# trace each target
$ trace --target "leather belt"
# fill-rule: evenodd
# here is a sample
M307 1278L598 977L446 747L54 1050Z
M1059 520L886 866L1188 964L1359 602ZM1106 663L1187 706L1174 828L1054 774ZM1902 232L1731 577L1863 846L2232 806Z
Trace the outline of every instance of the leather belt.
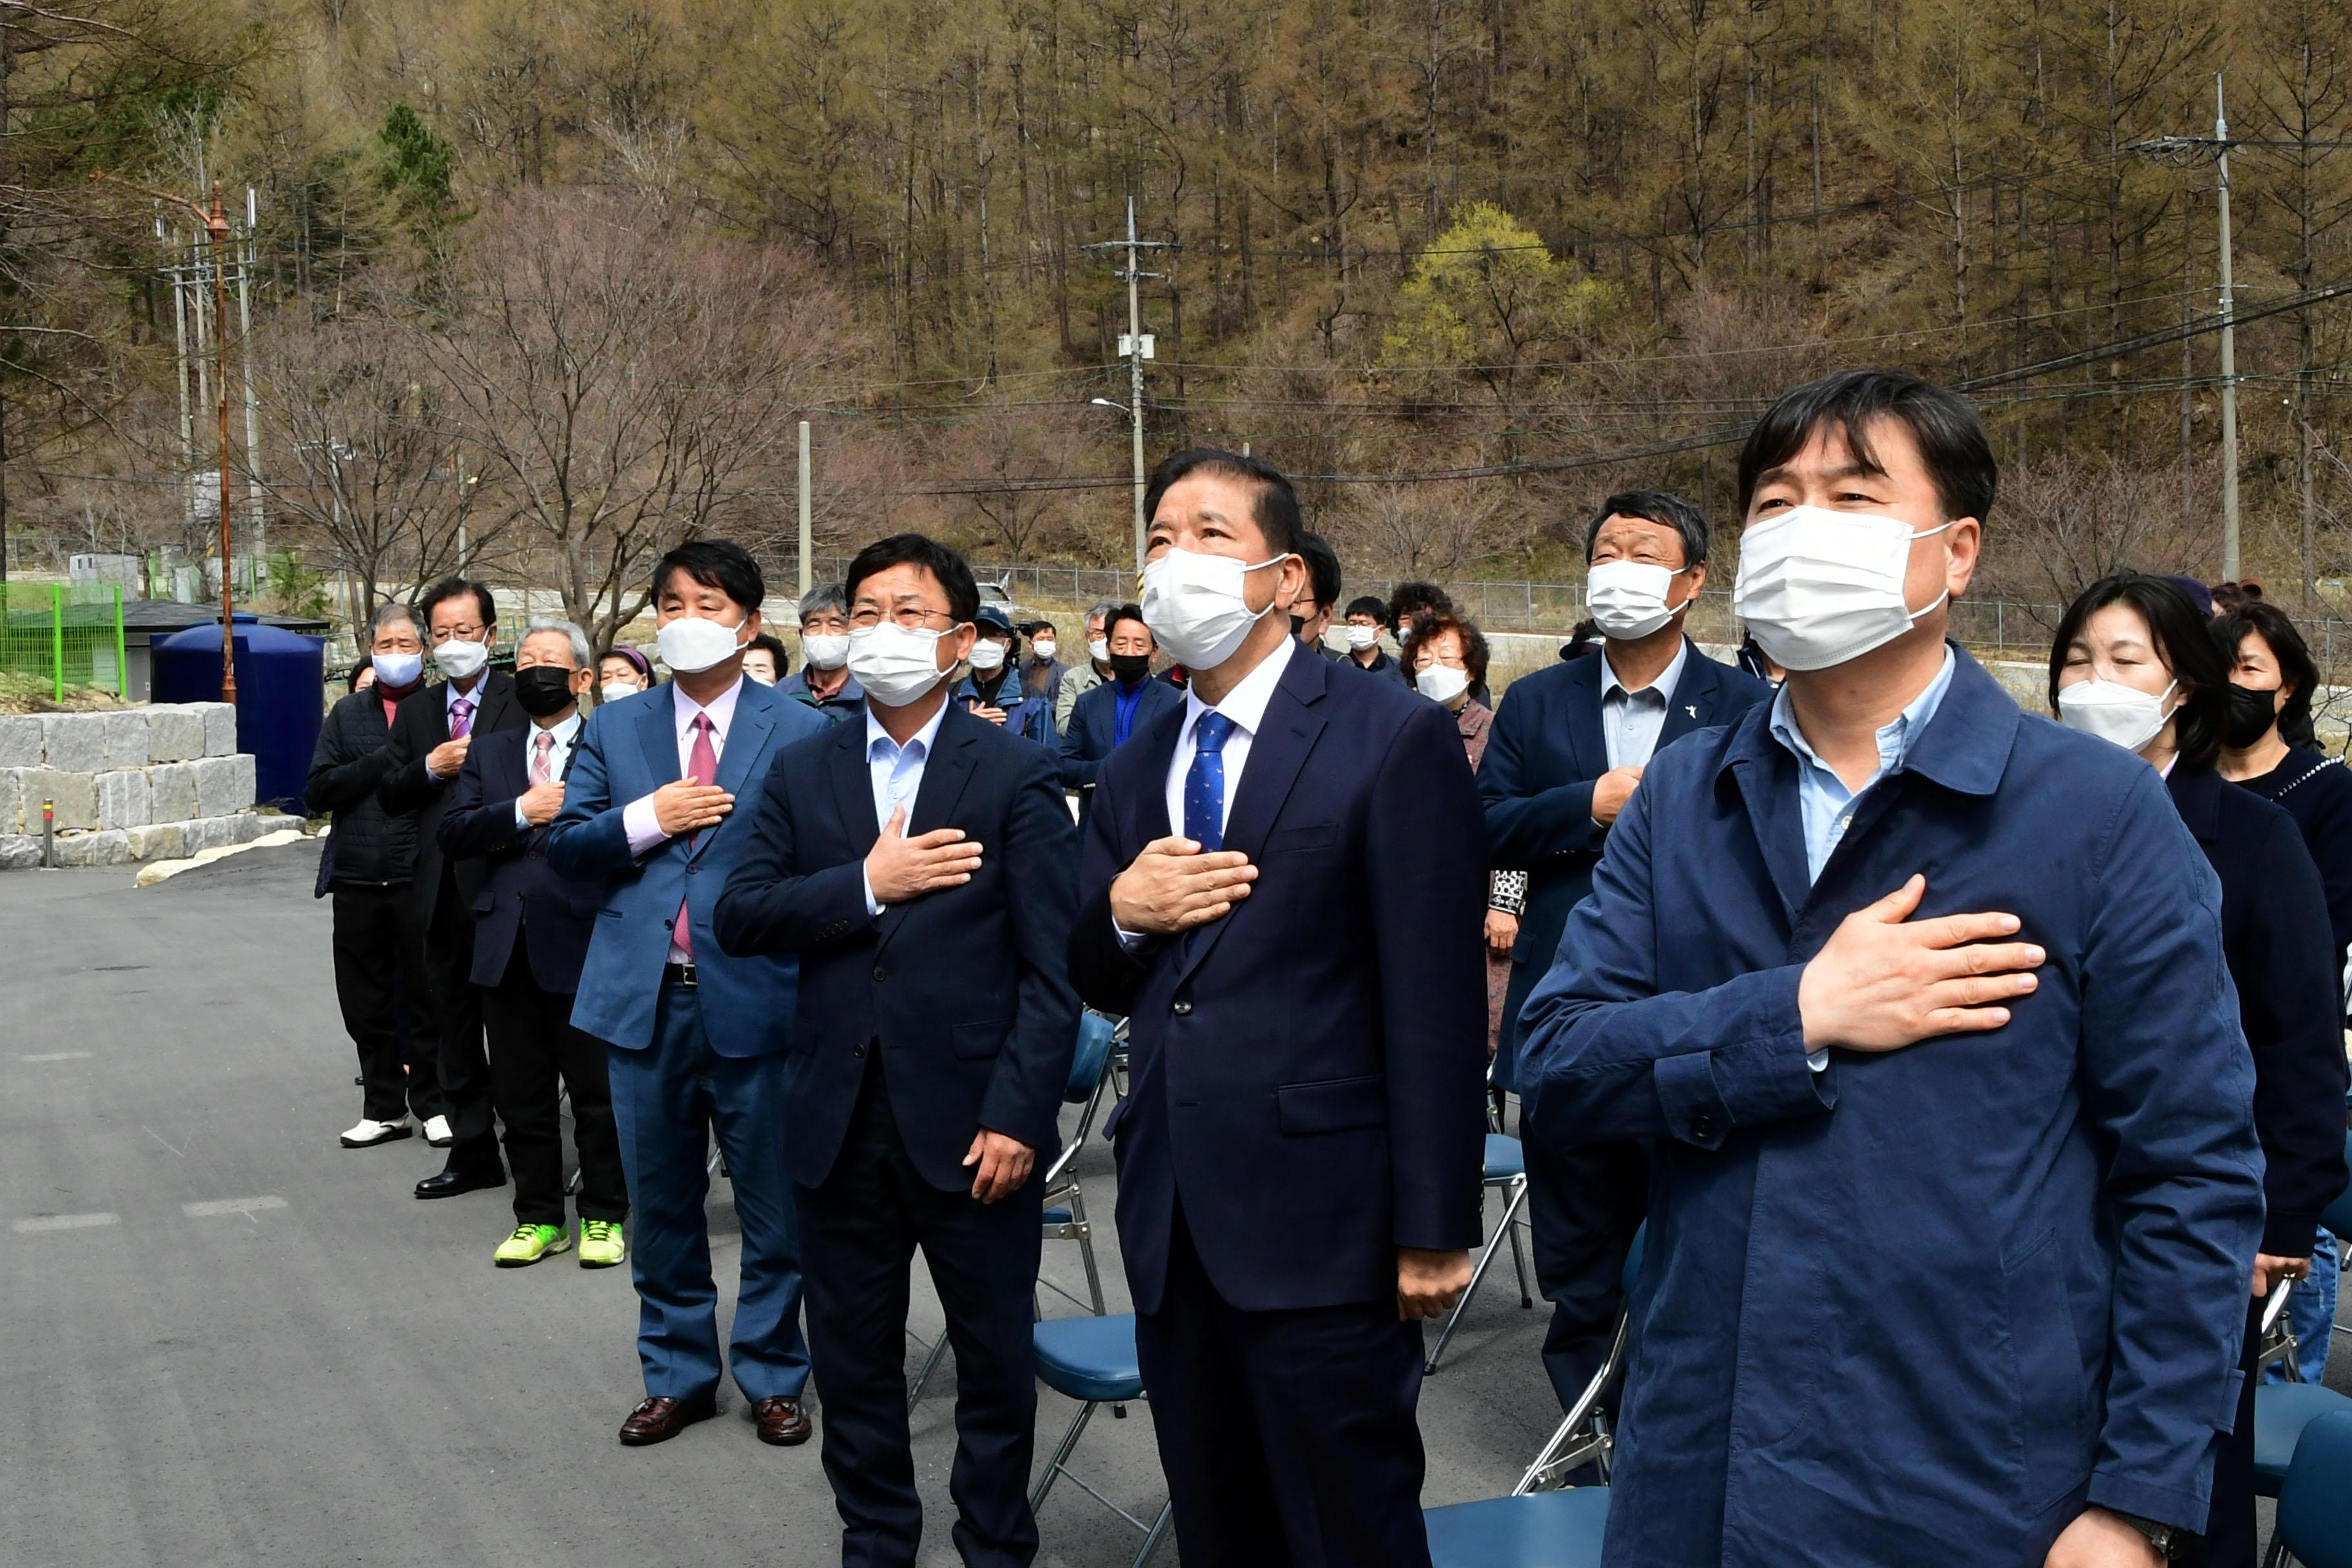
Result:
M691 963L683 964L667 962L664 966L664 980L666 984L675 984L692 988L698 985L697 966Z

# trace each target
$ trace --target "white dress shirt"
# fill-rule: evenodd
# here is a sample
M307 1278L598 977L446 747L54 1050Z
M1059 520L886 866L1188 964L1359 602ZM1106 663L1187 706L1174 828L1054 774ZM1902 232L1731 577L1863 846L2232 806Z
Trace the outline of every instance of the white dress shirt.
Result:
M723 760L724 748L742 682L740 678L707 706L698 704L673 682L671 687L680 778L688 777L694 743L693 722L698 715L707 714L712 726L710 738L715 756ZM652 792L630 803L624 810L623 824L633 858L643 858L670 837L660 827ZM682 964L691 962L690 955L673 941L668 962Z
M584 722L583 716L576 708L572 715L552 727L541 727L534 721L526 731L524 744L526 780L531 779L531 766L537 755L537 738L544 733L553 737L554 744L548 753L549 775L551 780L561 781L564 776L571 753ZM515 820L519 830L528 831L531 826L525 816L519 796L515 807Z
M930 718L903 748L887 734L869 704L865 716L867 757L877 831L886 830L894 811L903 804L910 818L926 767L949 704L943 700ZM861 868L868 915L878 919L884 908L875 894L869 876Z
M1605 648L1601 654L1601 717L1606 753L1611 768L1646 766L1654 752L1667 716L1669 704L1686 663L1690 644L1679 640L1673 658L1654 680L1637 692L1624 685L1611 664Z

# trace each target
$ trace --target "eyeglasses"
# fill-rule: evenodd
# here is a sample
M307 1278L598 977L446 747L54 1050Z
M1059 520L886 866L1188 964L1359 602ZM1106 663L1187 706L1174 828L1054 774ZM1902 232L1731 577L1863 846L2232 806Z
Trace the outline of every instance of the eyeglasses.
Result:
M467 624L462 624L449 626L435 634L434 639L436 646L442 642L451 640L475 640L486 628L480 626Z
M927 621L935 619L946 622L950 628L958 623L949 613L929 611L913 605L901 605L888 613L888 618L901 627L911 630L921 630ZM852 612L848 621L854 629L869 630L878 626L885 617L879 607L859 606Z

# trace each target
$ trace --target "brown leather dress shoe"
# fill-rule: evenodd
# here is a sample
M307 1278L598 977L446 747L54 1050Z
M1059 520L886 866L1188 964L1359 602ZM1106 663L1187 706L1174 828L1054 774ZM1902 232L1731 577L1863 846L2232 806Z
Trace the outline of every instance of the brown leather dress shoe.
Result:
M712 1417L716 1412L715 1394L708 1393L682 1399L651 1395L635 1406L623 1424L617 1436L624 1446L646 1446L666 1441L694 1423Z
M796 1397L772 1396L754 1403L752 1409L760 1439L772 1446L790 1447L805 1443L813 1434L813 1425Z

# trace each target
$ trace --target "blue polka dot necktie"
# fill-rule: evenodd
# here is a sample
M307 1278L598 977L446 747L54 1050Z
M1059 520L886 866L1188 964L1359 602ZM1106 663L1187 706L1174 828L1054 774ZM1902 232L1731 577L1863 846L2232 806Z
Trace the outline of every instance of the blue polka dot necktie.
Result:
M1196 750L1187 774L1183 798L1183 836L1200 844L1204 852L1221 849L1223 837L1225 785L1222 751L1234 728L1234 721L1213 710L1203 712L1196 727Z

